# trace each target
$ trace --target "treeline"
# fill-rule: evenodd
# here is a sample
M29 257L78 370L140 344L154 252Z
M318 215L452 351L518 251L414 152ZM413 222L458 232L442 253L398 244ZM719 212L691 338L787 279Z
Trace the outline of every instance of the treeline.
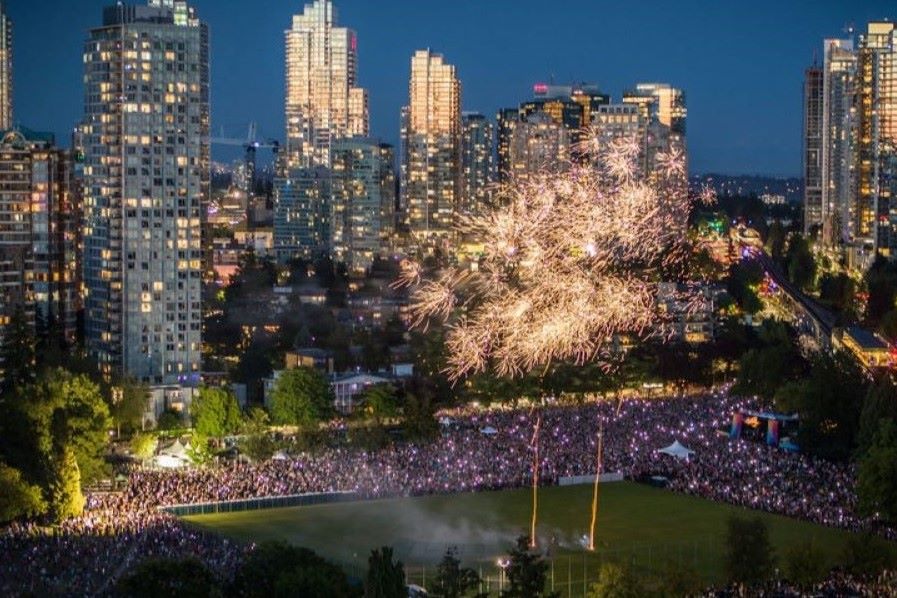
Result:
M854 357L843 352L802 354L792 330L781 322L765 321L758 331L759 345L747 351L741 359L739 376L733 392L758 396L763 404L784 413L797 413L801 417L796 440L802 451L825 459L857 462L858 468L859 512L867 516L877 515L888 521L897 521L897 384L890 372L881 372L873 378L859 366Z

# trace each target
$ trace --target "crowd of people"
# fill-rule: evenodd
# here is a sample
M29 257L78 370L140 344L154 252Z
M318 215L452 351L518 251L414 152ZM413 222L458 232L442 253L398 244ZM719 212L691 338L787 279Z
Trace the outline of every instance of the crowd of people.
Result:
M158 509L163 506L320 492L353 492L360 498L451 493L526 486L532 484L537 446L539 484L551 485L564 476L593 475L598 465L598 437L602 436L601 471L622 473L630 479L663 475L675 491L853 530L873 530L894 538L893 531L855 515L854 472L849 466L830 463L746 441L731 441L726 433L734 411L752 407L750 401L722 391L680 398L590 402L578 406L551 405L535 408L479 410L466 409L443 415L441 435L427 443L400 442L380 450L364 450L338 443L257 463L182 470L135 469L122 492L91 495L84 515L48 535L30 526L13 527L0 537L0 551L9 556L0 566L0 593L20 587L36 591L82 587L85 593L101 592L139 557L195 554L223 576L246 548L188 527ZM695 452L687 462L657 452L677 439Z
M894 596L897 586L897 576L892 572L885 572L871 579L862 579L835 569L823 580L809 588L802 588L781 580L772 580L752 586L748 589L738 584L718 589L712 589L705 593L705 598L738 598L747 595L757 598L802 598L808 596L814 598L871 598Z

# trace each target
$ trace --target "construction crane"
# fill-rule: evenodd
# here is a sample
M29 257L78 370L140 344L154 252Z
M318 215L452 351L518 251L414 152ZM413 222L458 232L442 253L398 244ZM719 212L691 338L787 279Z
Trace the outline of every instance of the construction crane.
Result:
M223 127L221 130L221 136L210 138L210 144L215 145L236 146L243 147L245 151L246 187L245 191L249 194L254 187L256 176L256 154L259 149L271 149L276 163L280 148L280 142L271 138L266 141L259 141L257 133L257 124L254 122L249 122L247 134L245 139L229 138L225 137L223 133Z

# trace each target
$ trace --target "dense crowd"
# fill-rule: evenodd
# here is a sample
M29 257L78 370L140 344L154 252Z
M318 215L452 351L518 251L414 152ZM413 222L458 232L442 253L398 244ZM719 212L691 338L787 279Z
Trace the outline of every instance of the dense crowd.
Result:
M532 484L535 448L538 444L540 484L554 484L561 477L594 474L598 461L598 436L603 433L601 471L622 473L628 477L665 476L677 491L844 528L880 531L893 537L893 533L854 515L853 471L848 466L832 464L747 441L730 441L726 433L733 411L752 406L749 401L720 392L682 398L595 402L576 406L460 411L446 415L440 436L430 443L399 443L382 450L368 451L337 444L309 452L304 451L259 463L184 470L135 469L124 492L90 496L86 513L49 536L32 527L14 527L0 538L0 552L10 556L0 563L0 593L24 589L40 593L77 588L83 593L101 592L138 557L195 554L223 576L240 557L243 547L189 528L158 510L159 506L317 492L350 491L362 498L458 492L517 487ZM657 452L677 439L696 452L687 463Z
M836 570L831 572L826 579L816 584L810 589L799 588L785 581L773 580L757 585L753 585L748 589L738 585L733 585L725 588L709 590L705 595L706 598L738 598L748 595L755 598L800 598L808 596L815 598L866 598L893 597L897 591L897 576L892 572L885 572L872 579L862 579Z

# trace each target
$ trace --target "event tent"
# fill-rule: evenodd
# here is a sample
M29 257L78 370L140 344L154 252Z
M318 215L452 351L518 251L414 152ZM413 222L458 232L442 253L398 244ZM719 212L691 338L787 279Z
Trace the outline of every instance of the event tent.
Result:
M658 452L669 455L680 460L687 460L694 454L693 450L689 449L683 445L678 440L667 447L658 449Z
M480 430L482 434L489 436L492 436L497 434L497 430L493 427L489 426L486 426Z

